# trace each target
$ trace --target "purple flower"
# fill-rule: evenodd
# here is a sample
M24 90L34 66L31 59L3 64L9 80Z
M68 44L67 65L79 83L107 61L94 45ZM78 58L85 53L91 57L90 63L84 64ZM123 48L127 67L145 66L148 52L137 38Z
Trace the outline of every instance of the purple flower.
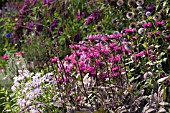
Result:
M8 38L12 36L12 35L11 31L10 33L8 33L5 35L7 39Z
M66 10L63 15L65 20L66 19L68 18L68 14Z
M2 10L0 8L0 16L2 14Z
M157 26L161 26L165 24L164 20L160 21L155 22L156 27Z
M35 6L38 0L32 0L31 5L34 6Z
M60 28L58 30L57 35L60 36L61 34L62 31L63 33L63 27L61 25Z
M31 1L30 3L30 0L24 0L24 5L28 5L26 6L30 5ZM34 0L34 1L35 1L36 0Z
M154 5L150 5L146 7L147 12L148 11L152 11L156 9L156 6Z
M164 36L165 39L169 39L170 41L170 35L168 35Z
M42 1L44 5L50 5L52 1L53 0L44 0Z
M84 25L88 25L92 23L93 23L94 17L90 16L87 18L86 19Z
M43 26L41 25L36 25L36 31L38 31L38 32L43 30Z
M78 31L78 32L74 37L74 42L77 42L77 44L80 40L80 31Z
M58 26L58 21L57 20L53 20L52 25L51 23L50 27L51 32L54 28Z
M25 12L28 7L25 3L19 11L22 15L24 12L24 10Z
M27 26L28 29L27 30L26 35L30 35L29 34L32 30L33 26L34 28L34 23L33 22L29 23L29 21L26 26Z
M102 10L96 9L92 11L91 10L91 14L88 18L87 17L85 22L84 25L88 25L92 23L98 23L102 18Z

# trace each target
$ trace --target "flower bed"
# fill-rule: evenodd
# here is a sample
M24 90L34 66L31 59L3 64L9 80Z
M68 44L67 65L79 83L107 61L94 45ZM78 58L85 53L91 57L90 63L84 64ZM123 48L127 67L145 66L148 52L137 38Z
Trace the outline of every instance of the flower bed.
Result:
M5 111L14 112L49 113L64 112L62 113L87 112L102 113L106 112L110 113L139 113L162 112L170 112L169 105L169 93L170 55L169 12L169 0L164 0L157 1L153 0L149 1L139 0L117 0L113 1L107 0L102 1L94 0L87 1L83 0L79 1L75 0L70 1L52 0L34 1L26 0L19 11L14 28L12 33L6 33L3 37L11 37L12 41L8 43L14 45L16 51L5 50L1 56L2 67L0 72L3 76L6 82L6 89L1 92L9 92L9 98L13 100L6 99L6 103L4 103ZM1 80L3 86L4 80Z

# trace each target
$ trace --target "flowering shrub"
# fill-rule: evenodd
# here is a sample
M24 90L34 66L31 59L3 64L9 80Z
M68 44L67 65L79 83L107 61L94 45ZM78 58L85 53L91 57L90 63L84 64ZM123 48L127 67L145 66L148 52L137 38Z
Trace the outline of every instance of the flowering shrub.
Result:
M11 77L13 81L10 98L14 99L9 101L8 100L4 111L15 112L32 112L30 113L47 112L53 113L58 112L99 112L104 113L106 112L127 113L170 112L169 106L170 100L169 90L170 80L169 76L170 72L170 54L169 13L168 0L161 0L157 1L153 0L148 1L140 0L110 0L96 1L92 0L88 1L78 1L74 0L70 1L50 0L25 0L23 5L19 12L17 21L14 28L14 32L3 35L8 38L13 38L14 43L19 50L24 52L24 55L20 52L11 55L7 53L2 55L2 61L9 65L11 60L19 61L19 66L5 66L13 70L6 74L5 77ZM38 67L28 68L28 64L33 61ZM13 106L12 110L9 105ZM6 69L1 72L7 71Z

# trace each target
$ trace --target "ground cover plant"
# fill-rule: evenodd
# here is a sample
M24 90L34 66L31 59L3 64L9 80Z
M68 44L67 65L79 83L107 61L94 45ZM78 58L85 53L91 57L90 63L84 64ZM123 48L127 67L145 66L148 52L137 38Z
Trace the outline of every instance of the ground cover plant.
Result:
M15 18L8 26L9 20L7 23L2 19L3 25L2 41L1 62L1 68L0 72L1 78L1 82L2 105L4 108L2 112L19 113L25 113L29 112L34 113L81 113L85 112L92 113L164 113L170 112L170 87L169 89L170 81L170 29L170 2L167 0L151 0L149 1L139 0L53 0L25 0L21 7L17 11L15 17L5 17L10 19ZM4 42L10 46L5 45Z

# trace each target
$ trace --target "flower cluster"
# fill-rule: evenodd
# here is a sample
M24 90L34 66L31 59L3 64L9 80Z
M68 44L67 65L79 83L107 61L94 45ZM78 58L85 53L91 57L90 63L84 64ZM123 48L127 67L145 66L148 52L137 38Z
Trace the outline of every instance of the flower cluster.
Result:
M24 69L25 70L18 70L18 76L14 77L13 80L14 78L13 87L12 85L11 89L17 98L18 96L17 103L21 110L23 109L32 113L37 113L39 111L43 111L37 107L40 106L38 105L41 105L40 98L42 95L46 96L43 93L47 92L45 91L49 86L51 84L55 85L56 84L53 78L52 79L53 75L52 73L48 73L44 75L40 74L42 73L37 73L35 74ZM36 107L36 105L37 105L39 106Z

